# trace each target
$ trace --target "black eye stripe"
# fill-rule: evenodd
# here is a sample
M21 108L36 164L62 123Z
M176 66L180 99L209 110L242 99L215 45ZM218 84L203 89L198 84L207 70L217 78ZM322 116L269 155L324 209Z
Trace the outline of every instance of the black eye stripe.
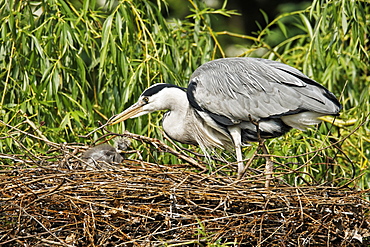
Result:
M182 90L184 89L180 87L172 84L156 84L152 86L144 91L141 96L151 96L157 93L163 89L166 88L178 88Z

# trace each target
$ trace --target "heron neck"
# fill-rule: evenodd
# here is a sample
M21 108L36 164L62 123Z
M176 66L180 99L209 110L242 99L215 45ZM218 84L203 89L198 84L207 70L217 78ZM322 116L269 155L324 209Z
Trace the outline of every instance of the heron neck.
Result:
M198 112L193 108L191 107L185 92L181 91L181 93L174 92L170 95L167 95L166 99L167 109L171 110L166 113L163 119L163 129L170 138L183 143L192 144L198 144L202 147L226 147L231 146L232 142L225 131L215 123L207 113L202 112Z
M176 90L178 91L174 92L166 98L166 105L167 105L166 109L170 109L164 116L162 125L164 130L169 137L175 140L179 141L183 143L188 143L195 144L197 143L192 135L191 126L192 125L187 122L194 117L190 114L194 114L189 107L190 105L185 91L180 90Z
M183 117L186 113L189 107L189 102L187 98L186 92L185 92L181 90L177 90L175 91L169 95L168 95L167 99L168 109L171 111L175 114L179 114Z

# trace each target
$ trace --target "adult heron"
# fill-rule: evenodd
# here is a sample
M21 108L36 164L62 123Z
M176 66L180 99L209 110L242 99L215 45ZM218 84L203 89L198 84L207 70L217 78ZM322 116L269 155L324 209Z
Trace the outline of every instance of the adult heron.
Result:
M309 126L320 123L320 117L327 115L338 116L341 106L336 97L326 88L291 66L275 61L258 58L239 57L241 58L222 58L205 63L195 70L186 89L170 84L154 84L143 92L136 103L112 119L110 123L115 124L130 118L135 118L159 110L170 110L163 116L163 129L168 136L177 141L188 144L199 144L203 151L207 148L235 148L238 165L238 176L242 175L244 167L241 147L243 143L259 141L270 138L279 137L293 128L304 130ZM272 167L266 167L267 174L272 174Z

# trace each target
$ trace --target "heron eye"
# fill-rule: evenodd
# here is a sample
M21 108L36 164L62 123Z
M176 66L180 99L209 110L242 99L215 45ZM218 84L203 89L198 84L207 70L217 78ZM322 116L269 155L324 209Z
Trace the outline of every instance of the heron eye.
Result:
M149 102L149 98L147 97L145 97L141 100L143 100L143 102L147 104Z

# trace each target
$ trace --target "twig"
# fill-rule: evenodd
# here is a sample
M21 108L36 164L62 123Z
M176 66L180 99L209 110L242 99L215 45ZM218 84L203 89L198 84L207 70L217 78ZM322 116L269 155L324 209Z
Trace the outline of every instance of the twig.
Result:
M126 131L122 134L116 133L106 130L109 134L109 135L113 135L127 137L137 140L143 141L150 144L154 146L160 150L170 153L185 161L194 166L202 170L202 171L206 171L206 168L198 163L198 162L189 156L188 156L177 151L160 141L160 140L143 136L131 133L127 131Z
M23 207L19 206L19 207L27 216L31 218L35 221L44 229L52 236L57 240L60 242L57 242L61 245L69 247L74 247L71 245L67 244L64 242L59 238L52 232L43 224L36 218L28 213Z

